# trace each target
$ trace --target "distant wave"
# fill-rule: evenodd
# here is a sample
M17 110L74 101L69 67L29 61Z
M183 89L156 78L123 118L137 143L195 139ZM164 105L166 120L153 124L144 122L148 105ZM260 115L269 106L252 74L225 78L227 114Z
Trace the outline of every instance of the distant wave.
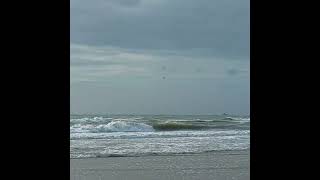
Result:
M209 128L209 127L202 125L189 124L178 122L174 122L154 123L149 125L144 123L131 122L127 121L112 121L106 124L94 125L85 125L77 124L71 127L71 132L74 133L82 133L80 132L86 133L88 132L93 133L114 132L145 132L160 131L181 130L193 130Z
M250 117L242 118L244 117L227 117L223 119L225 120L229 120L242 121L250 121Z
M82 118L76 118L70 119L70 129L71 133L94 133L117 132L144 132L163 131L186 130L196 130L209 129L216 128L214 129L235 128L241 128L250 125L250 117L226 117L218 119L154 119L143 119L140 117L129 117L125 118L113 117L114 118L106 117L84 117Z

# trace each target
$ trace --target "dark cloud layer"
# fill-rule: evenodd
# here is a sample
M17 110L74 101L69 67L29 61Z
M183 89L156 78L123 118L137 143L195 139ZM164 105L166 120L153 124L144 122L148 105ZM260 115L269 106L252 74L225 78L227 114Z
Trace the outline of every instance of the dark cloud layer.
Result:
M80 0L71 0L71 40L73 43L97 45L103 45L107 44L111 46L133 49L175 49L179 50L198 49L203 49L215 56L232 57L249 57L249 0L139 0L98 0L94 1Z

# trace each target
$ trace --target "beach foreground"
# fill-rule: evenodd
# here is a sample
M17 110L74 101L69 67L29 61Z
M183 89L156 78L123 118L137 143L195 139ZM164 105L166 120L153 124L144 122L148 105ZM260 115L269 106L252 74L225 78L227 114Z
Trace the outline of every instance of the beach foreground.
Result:
M238 180L250 180L250 154L249 150L228 151L213 152L198 154L194 154L162 156L123 157L98 158L78 159L70 159L70 170L71 168L70 176L71 180L142 180L164 180L169 179L180 180L229 180L233 179Z

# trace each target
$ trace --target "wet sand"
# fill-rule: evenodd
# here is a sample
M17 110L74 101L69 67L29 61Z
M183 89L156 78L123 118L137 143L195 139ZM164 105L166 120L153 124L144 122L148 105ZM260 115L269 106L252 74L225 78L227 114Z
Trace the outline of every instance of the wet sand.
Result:
M79 159L70 159L71 169L70 176L71 180L249 180L250 178L250 152L246 150L244 151L233 151L213 152L200 154L186 155L155 156L133 157L119 157L101 158Z

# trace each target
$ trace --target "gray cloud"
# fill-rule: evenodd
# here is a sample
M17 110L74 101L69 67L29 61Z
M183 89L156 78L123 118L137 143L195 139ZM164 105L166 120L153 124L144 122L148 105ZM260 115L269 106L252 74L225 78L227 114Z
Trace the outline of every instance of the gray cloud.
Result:
M250 98L249 33L249 0L92 0L71 0L71 37L70 42L71 58L71 113L131 113L154 114L217 114L225 112L239 114L248 114Z
M218 79L225 78L229 75L237 75L238 78L248 78L248 61L234 61L212 57L193 56L189 57L188 53L181 51L169 52L145 51L133 51L125 49L108 47L91 46L71 44L71 81L74 82L81 77L86 77L85 79L99 82L107 79L132 77L155 78L163 77L175 79L197 79L201 78L212 79Z
M121 5L122 6L130 7L139 5L140 1L141 0L113 0L110 2Z

